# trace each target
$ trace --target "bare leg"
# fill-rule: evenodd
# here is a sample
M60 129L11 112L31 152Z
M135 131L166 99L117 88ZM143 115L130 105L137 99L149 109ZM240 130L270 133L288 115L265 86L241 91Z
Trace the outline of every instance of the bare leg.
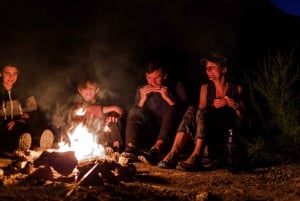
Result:
M197 139L195 145L195 147L192 153L187 159L182 162L189 164L190 164L194 163L195 159L195 157L200 157L201 153L203 149L204 142L203 139Z
M170 151L164 158L162 161L164 162L168 162L177 158L177 157L186 144L190 139L190 137L186 134L183 132L178 132L176 135L174 142Z
M204 143L203 139L197 139L196 142L194 150L190 156L185 160L178 163L176 167L178 169L184 170L187 171L194 171L202 167L200 159L201 153L202 155L202 151L204 148Z
M160 153L163 146L164 142L163 140L157 140L155 144L153 145L151 149L155 149L159 152L157 153Z

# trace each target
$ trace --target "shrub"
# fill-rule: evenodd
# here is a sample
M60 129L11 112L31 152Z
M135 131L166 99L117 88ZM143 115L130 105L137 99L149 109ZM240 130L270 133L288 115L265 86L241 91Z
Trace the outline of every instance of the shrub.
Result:
M294 58L295 52L295 48L291 51L286 51L283 53L277 49L274 54L270 51L259 65L256 71L251 69L244 74L244 82L249 86L250 120L250 124L251 132L257 134L256 138L252 145L257 148L249 148L249 154L256 155L258 150L267 150L278 153L292 153L295 155L300 155L300 129L299 122L300 106L299 102L300 96L297 86L300 80L300 72L299 67Z

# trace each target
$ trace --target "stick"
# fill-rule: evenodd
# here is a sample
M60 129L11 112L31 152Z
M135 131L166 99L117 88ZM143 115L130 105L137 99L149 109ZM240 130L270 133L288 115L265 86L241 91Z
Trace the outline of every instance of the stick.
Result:
M75 183L75 184L68 192L65 196L63 200L64 200L72 194L72 193L80 184L81 183L89 176L87 175L90 175L95 168L100 164L98 163L100 162L96 161L95 165L87 172L85 174L80 180L79 182Z

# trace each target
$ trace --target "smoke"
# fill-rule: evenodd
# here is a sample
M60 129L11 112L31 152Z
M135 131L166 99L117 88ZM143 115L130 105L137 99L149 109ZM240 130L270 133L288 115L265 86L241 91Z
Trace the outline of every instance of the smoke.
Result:
M210 16L209 9L200 3L189 1L185 3L181 1L173 1L171 6L168 2L152 1L147 3L140 1L134 1L130 3L123 1L88 4L66 3L59 1L54 1L35 4L24 3L16 1L14 5L6 4L2 10L8 23L1 34L1 43L5 48L0 56L1 64L13 60L21 65L21 73L18 82L30 93L36 96L39 106L56 125L63 126L70 105L77 91L76 83L79 77L87 73L95 75L101 83L101 89L99 96L103 104L118 105L128 110L132 104L137 85L144 79L143 67L146 60L153 58L159 59L168 66L172 74L177 76L191 85L198 85L199 79L196 68L198 68L198 57L216 47L221 47L233 53L235 49L235 35L230 23L223 16L219 19ZM198 98L198 92L192 95Z

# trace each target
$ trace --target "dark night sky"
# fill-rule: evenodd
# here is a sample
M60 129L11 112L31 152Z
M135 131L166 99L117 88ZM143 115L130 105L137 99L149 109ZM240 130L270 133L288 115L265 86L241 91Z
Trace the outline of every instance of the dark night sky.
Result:
M272 1L278 8L282 9L282 11L288 14L294 15L296 16L300 16L300 1L298 0L272 0Z
M67 98L66 91L70 89L78 73L83 71L92 72L99 77L105 89L101 95L109 100L126 108L131 104L137 84L144 77L140 69L148 58L157 58L170 68L173 74L180 74L194 96L198 98L198 87L204 77L198 62L199 58L214 49L220 49L232 59L233 75L239 75L247 68L252 68L265 53L268 48L289 48L299 44L300 26L300 17L286 14L266 0L225 0L221 1L209 0L164 1L160 0L142 1L135 0L129 1L116 0L106 1L34 1L7 0L1 1L0 14L1 29L0 38L1 45L0 64L15 63L20 64L22 71L20 80L22 84L36 93L41 107L46 110L54 103Z

